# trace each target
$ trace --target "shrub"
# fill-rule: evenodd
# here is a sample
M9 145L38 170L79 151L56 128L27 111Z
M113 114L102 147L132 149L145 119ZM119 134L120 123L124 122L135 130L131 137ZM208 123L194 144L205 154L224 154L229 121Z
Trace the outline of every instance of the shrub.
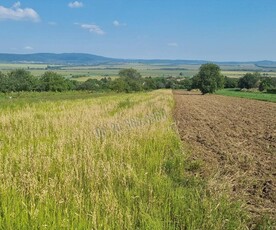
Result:
M242 89L243 88L249 89L252 88L258 88L259 85L260 75L259 73L248 73L243 76L243 77L239 79L238 83L238 87Z
M264 77L266 78L262 78L259 86L259 90L262 91L268 90L271 89L276 88L276 78L268 77Z
M276 94L276 88L272 88L274 89L269 89L268 88L267 93Z
M7 87L7 91L13 91L17 92L22 91L32 91L36 89L38 81L38 79L33 76L32 76L30 72L23 69L16 69L18 70L14 70L7 74L7 82L6 82L8 89Z
M72 86L72 84L70 88L70 80L68 80L63 77L55 72L47 71L41 76L39 85L38 90L43 91L56 91L60 92L63 91L70 90Z
M224 89L225 88L237 88L238 86L239 79L237 78L233 78L225 77Z
M101 91L102 89L102 82L96 79L89 79L79 85L78 88L78 89L82 90L95 91Z
M1 92L5 93L9 91L8 89L9 85L8 79L6 75L1 72L0 73L0 92Z

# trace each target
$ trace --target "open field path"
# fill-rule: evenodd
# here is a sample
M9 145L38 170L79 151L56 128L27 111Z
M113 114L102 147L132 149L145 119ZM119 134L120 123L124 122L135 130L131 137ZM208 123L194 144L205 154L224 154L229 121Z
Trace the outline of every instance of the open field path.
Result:
M259 217L265 214L276 220L276 103L272 103L238 98L214 95L200 95L196 93L190 93L183 91L174 91L174 97L176 104L174 115L182 141L191 147L193 153L190 159L200 162L201 166L200 171L201 176L208 178L210 189L216 191L223 189L227 191L233 199L240 199L246 202L247 208L254 217Z

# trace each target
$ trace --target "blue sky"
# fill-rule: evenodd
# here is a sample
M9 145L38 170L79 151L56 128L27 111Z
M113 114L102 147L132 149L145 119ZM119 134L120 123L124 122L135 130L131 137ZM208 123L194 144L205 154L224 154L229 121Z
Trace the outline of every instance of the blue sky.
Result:
M81 0L77 1L63 0L23 0L19 1L5 0L0 0L0 33L1 37L0 48L0 53L26 53L49 52L59 53L68 52L79 52L88 53L111 57L125 58L196 59L215 61L239 61L276 60L276 0Z

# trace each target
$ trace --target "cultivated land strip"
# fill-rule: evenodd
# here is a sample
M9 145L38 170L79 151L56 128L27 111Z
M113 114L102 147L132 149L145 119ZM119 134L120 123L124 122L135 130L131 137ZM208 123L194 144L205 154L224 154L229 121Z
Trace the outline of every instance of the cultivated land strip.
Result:
M181 138L185 143L190 145L193 150L192 158L202 164L201 172L201 176L209 179L209 185L212 191L225 190L235 199L240 199L246 202L248 209L254 217L260 217L267 214L272 220L276 218L276 119L276 104L267 102L213 95L198 95L182 91L174 91L174 97L176 102L175 117ZM258 218L255 218L253 222L256 222Z

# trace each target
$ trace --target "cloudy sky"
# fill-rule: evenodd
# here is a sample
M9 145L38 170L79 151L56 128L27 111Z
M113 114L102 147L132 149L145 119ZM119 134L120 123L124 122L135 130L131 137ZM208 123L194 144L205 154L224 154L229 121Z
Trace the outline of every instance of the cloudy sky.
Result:
M130 58L193 59L200 59L214 61L233 61L276 60L276 0L164 0L82 0L78 1L60 0L23 0L19 1L5 0L0 0L0 53L26 53L49 52L59 53L66 52L80 52L120 58Z

